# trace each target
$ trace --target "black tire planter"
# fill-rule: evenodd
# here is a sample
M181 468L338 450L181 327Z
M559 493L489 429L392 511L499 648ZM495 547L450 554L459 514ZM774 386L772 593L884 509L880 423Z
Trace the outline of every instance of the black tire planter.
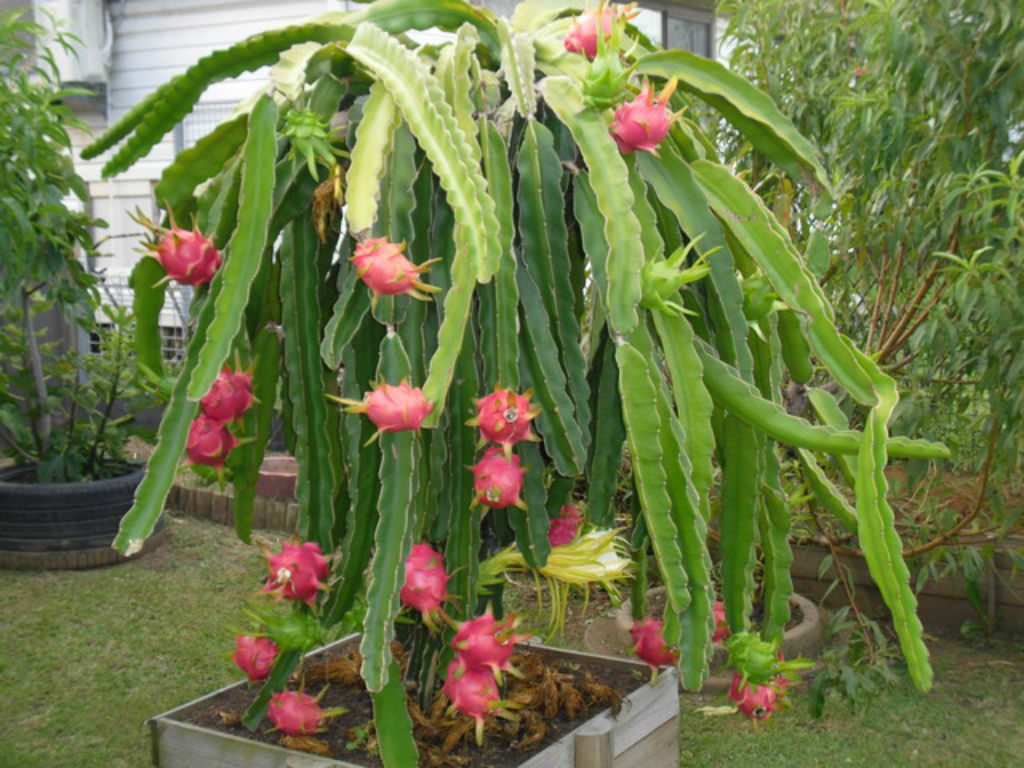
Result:
M27 465L0 469L0 568L46 568L61 569L94 567L122 562L128 559L112 549L110 545L117 533L120 520L132 505L135 490L143 476L145 469L133 467L125 474L97 481L55 484L24 482L34 477L34 466ZM163 521L161 517L145 550L151 549L163 539Z

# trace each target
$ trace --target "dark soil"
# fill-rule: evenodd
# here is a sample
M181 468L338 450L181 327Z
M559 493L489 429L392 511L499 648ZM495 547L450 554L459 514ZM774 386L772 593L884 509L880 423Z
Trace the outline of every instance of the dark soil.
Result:
M459 714L447 715L447 700L439 694L427 712L421 711L411 694L409 703L422 765L476 768L514 768L608 707L616 713L621 699L649 680L646 667L637 663L569 660L556 653L525 647L511 661L523 673L523 680L507 675L504 698L519 705L512 720L493 715L486 718L484 746L480 749L474 742L474 720ZM301 749L371 768L380 768L372 722L372 701L358 678L359 660L353 644L343 644L306 660L305 687L314 696L328 683L327 691L320 703L322 708L346 707L348 713L326 721L326 731L311 737L291 737L275 732L267 719L252 733L238 722L258 691L258 686L239 686L176 714L174 719L266 743Z

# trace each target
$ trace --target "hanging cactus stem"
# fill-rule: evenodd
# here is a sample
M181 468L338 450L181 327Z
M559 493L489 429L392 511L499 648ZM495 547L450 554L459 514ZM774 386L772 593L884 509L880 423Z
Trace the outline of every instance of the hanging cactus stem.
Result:
M191 335L142 481L113 546L134 552L154 529L183 457L207 477L234 483L236 500L253 497L274 418L282 420L288 450L297 460L298 541L268 555L267 593L294 604L293 618L269 631L291 673L297 648L344 623L362 625L359 671L373 700L379 736L397 766L418 764L402 676L417 677L426 695L441 690L483 737L486 718L509 715L495 676L504 673L514 625L473 613L508 572L530 571L553 632L563 631L571 589L597 584L616 599L625 579L645 579L648 552L667 593L664 614L633 627L637 656L651 666L676 665L687 688L700 689L723 627L744 683L777 685L773 640L788 617L791 519L805 493L778 460L782 446L796 447L818 493L833 453L842 454L855 502L830 505L840 523L853 529L887 606L913 683L927 691L933 677L884 477L889 454L942 458L945 447L888 435L898 396L893 379L840 333L827 296L789 234L741 173L722 163L713 134L669 107L669 99L707 102L764 158L765 173L815 194L825 209L832 189L818 151L762 93L719 63L681 51L652 49L629 22L636 8L603 4L570 20L521 14L502 21L479 5L389 0L250 38L204 59L125 114L86 154L118 147L103 173L119 172L147 154L215 82L270 65L301 43L312 51L287 101L263 94L247 112L178 156L159 182L171 229L138 219L154 236L138 300L156 304L158 275L198 287ZM783 407L786 369L846 394L858 413L859 431L792 417ZM272 670L260 702L277 726L315 733L330 714L285 687L287 674ZM765 636L746 640L758 564L764 572ZM427 655L402 669L391 646L406 631ZM413 49L406 36L434 26L452 35L442 45ZM630 509L616 508L616 483L626 461L634 487ZM139 317L141 339L158 337L158 310ZM613 524L626 516L637 539L629 547ZM458 648L439 648L446 624L462 637ZM172 212L197 211L191 230L178 228ZM720 537L715 568L708 539L713 527ZM244 718L253 728L265 712L257 706Z

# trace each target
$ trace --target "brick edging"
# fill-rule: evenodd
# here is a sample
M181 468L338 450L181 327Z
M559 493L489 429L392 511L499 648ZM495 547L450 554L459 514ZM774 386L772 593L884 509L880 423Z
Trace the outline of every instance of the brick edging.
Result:
M172 487L165 506L186 516L205 520L229 526L234 526L233 497L230 493L222 493L214 489L185 487L177 484ZM274 530L290 533L296 530L300 506L295 501L287 502L269 498L255 497L253 504L252 529Z

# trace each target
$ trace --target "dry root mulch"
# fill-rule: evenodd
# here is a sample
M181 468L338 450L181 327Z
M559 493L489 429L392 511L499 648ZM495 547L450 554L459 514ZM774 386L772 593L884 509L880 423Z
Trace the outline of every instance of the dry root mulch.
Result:
M447 698L438 693L429 706L421 708L415 687L409 683L407 701L422 765L440 768L514 768L606 708L617 714L622 698L648 681L647 672L635 665L569 660L544 650L526 650L511 657L520 676L504 675L503 698L509 705L506 711L486 717L483 748L475 744L475 720L449 711ZM253 733L241 725L241 717L257 693L258 686L234 688L176 715L176 719L266 743L279 745L372 768L380 768L371 701L359 675L360 655L349 647L330 649L323 658L311 658L292 684L316 696L326 685L322 708L346 707L346 714L327 720L325 732L309 736L288 736L275 731L267 720ZM405 668L404 652L396 647L396 655Z

